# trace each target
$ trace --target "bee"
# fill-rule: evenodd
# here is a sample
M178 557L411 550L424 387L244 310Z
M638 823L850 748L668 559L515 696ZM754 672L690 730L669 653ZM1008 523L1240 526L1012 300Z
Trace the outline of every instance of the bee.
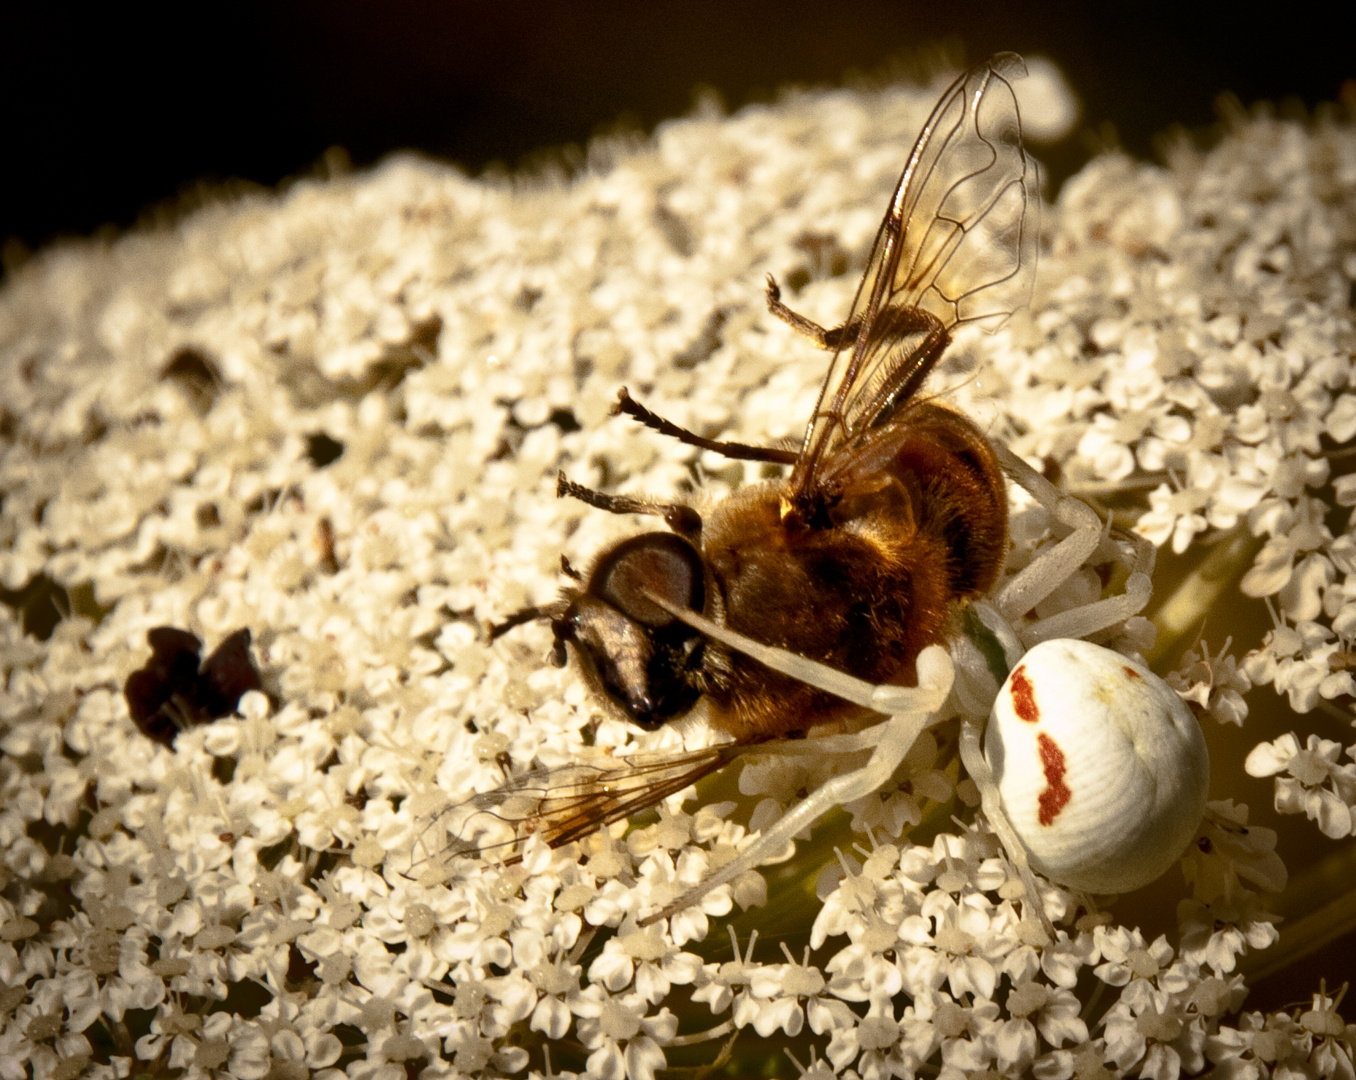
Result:
M833 356L799 451L703 438L657 416L621 390L616 409L655 431L728 458L788 466L786 477L740 488L704 514L692 505L608 495L559 477L557 493L613 513L658 516L667 528L626 538L603 552L582 576L561 560L573 582L553 605L522 611L494 629L493 636L534 619L550 621L558 667L571 655L601 702L649 732L699 711L724 740L701 750L639 756L530 772L464 806L510 828L514 843L535 832L552 847L568 843L673 795L748 750L811 744L816 730L850 731L875 712L911 717L907 733L859 729L859 747L872 753L846 786L814 793L777 831L788 838L832 805L880 787L924 725L934 721L951 687L951 662L944 648L961 634L962 614L997 583L1008 549L1006 457L969 418L921 389L961 324L995 328L1030 298L1038 237L1037 169L1023 147L1014 81L1026 73L1021 57L1004 52L966 71L943 93L914 144L885 212L848 317L829 330L787 308L771 275L765 295L770 312Z

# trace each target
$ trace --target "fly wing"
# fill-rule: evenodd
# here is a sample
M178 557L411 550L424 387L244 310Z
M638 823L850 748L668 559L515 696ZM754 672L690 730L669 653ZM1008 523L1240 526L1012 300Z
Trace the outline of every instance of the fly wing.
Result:
M750 748L746 745L730 743L682 753L650 753L536 770L515 777L494 791L483 793L438 814L420 839L427 857L416 857L415 866L498 851L508 855L506 862L516 862L520 856L511 852L534 833L554 848L585 837L607 825L647 809L728 763ZM442 849L434 852L440 835L450 840Z
M875 240L867 268L844 328L845 339L833 358L792 477L793 488L802 498L812 491L818 466L857 434L887 419L917 391L948 339L934 334L973 320L994 330L1029 299L1035 269L1038 232L1037 169L1022 146L1019 112L1011 83L1027 74L1023 60L1014 53L1001 53L970 69L948 88L931 114L909 156ZM924 345L931 332L936 348Z

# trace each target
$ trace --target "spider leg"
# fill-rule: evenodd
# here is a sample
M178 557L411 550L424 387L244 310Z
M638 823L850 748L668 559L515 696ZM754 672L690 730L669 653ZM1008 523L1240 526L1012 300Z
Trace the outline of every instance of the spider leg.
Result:
M1095 511L1080 499L1060 489L1001 442L994 442L994 448L1003 470L1020 486L1056 517L1067 529L1088 528L1089 519L1095 519L1102 534L1101 543L1093 550L1098 561L1115 561L1121 558L1120 550L1109 534L1109 524L1103 526Z
M951 689L954 671L949 654L939 646L931 646L918 655L918 687L876 686L790 652L766 646L653 595L653 601L702 632L787 675L833 693L862 706L889 715L880 727L881 735L868 761L861 768L828 780L759 835L739 856L659 911L639 921L642 926L669 917L697 903L708 891L755 867L778 852L831 808L874 792L892 776L923 730L945 718L942 708Z
M1047 936L1047 944L1056 941L1055 929L1045 909L1039 885L1029 864L1026 848L1011 825L1003 808L1000 791L981 749L982 724L970 717L962 721L959 745L961 759L969 775L979 789L982 809L990 825L1016 869L1025 891L1025 910L1037 916Z
M922 694L929 701L936 694L935 687L945 680L946 690L941 693L941 700L945 699L951 683L951 663L949 655L942 646L931 646L921 652L918 657L919 687L908 687L866 682L837 669L780 648L766 645L706 618L693 610L678 606L662 595L646 591L646 598L688 625L708 636L744 653L770 668L807 684L834 694L852 703L888 716L915 708ZM943 667L946 671L945 679L939 674ZM931 677L924 679L925 666Z
M915 709L891 715L882 725L882 738L867 763L857 770L831 778L764 830L739 856L689 890L660 911L641 920L642 926L673 915L693 905L711 890L754 868L784 849L800 831L809 827L831 809L874 792L890 779L923 730L945 718L940 708L950 687L948 681L936 687L919 687L921 695Z
M1056 590L1091 559L1120 561L1125 557L1093 510L1079 499L1061 491L1000 443L994 445L1001 464L1011 477L1052 513L1058 523L1070 531L1063 539L1045 549L1003 586L993 602L1005 619L1014 622ZM1063 637L1085 637L1120 623L1142 610L1151 596L1152 551L1138 544L1136 558L1122 595L1103 599L1038 621L1017 631L1023 645L1028 648L1044 640Z
M1018 633L1023 643L1028 648L1044 641L1060 638L1090 638L1098 632L1119 624L1139 613L1151 600L1152 588L1148 574L1134 573L1127 579L1124 592L1117 596L1110 597L1060 613L1032 624Z

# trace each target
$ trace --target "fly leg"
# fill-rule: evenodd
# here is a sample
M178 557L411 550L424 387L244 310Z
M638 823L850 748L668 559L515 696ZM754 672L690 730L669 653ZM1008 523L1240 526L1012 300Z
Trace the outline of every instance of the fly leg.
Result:
M766 299L769 312L824 351L834 351L842 347L844 343L856 337L859 327L857 321L832 329L827 329L794 311L782 302L780 287L770 273L767 277Z
M697 510L685 504L663 502L601 492L569 480L562 471L557 477L557 498L573 497L593 507L617 514L639 514L661 517L672 531L695 545L700 543L703 521ZM492 642L512 629L537 620L547 620L555 624L567 607L568 599L559 599L549 604L527 606L488 627L488 640ZM565 640L557 632L550 659L554 666L563 667L566 662ZM579 574L562 555L561 570L565 576L576 582L583 581Z
M618 392L618 400L612 411L613 415L626 414L653 430L686 444L713 451L735 460L763 461L778 464L794 464L798 455L798 451L772 447L760 447L731 441L715 440L700 436L654 413L633 399L626 387L621 387Z
M700 537L702 520L698 512L692 507L679 503L667 503L621 495L610 495L571 481L561 471L557 478L557 498L571 497L599 509L616 514L637 514L661 517L673 532L695 543Z

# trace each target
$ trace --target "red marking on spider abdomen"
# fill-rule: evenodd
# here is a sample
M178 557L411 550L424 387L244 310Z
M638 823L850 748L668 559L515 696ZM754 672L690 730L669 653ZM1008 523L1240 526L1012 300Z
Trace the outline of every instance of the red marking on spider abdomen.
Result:
M1012 672L1010 687L1014 708L1019 718L1028 723L1036 723L1039 719L1039 710L1034 699L1034 688L1026 674L1024 666L1020 666Z
M1051 737L1042 732L1037 735L1041 763L1047 786L1038 797L1039 809L1038 820L1042 826L1050 826L1070 799L1072 793L1065 783L1066 764L1063 752Z
M1128 677L1135 679L1139 679L1143 677L1135 670L1127 666L1123 666L1123 670Z

